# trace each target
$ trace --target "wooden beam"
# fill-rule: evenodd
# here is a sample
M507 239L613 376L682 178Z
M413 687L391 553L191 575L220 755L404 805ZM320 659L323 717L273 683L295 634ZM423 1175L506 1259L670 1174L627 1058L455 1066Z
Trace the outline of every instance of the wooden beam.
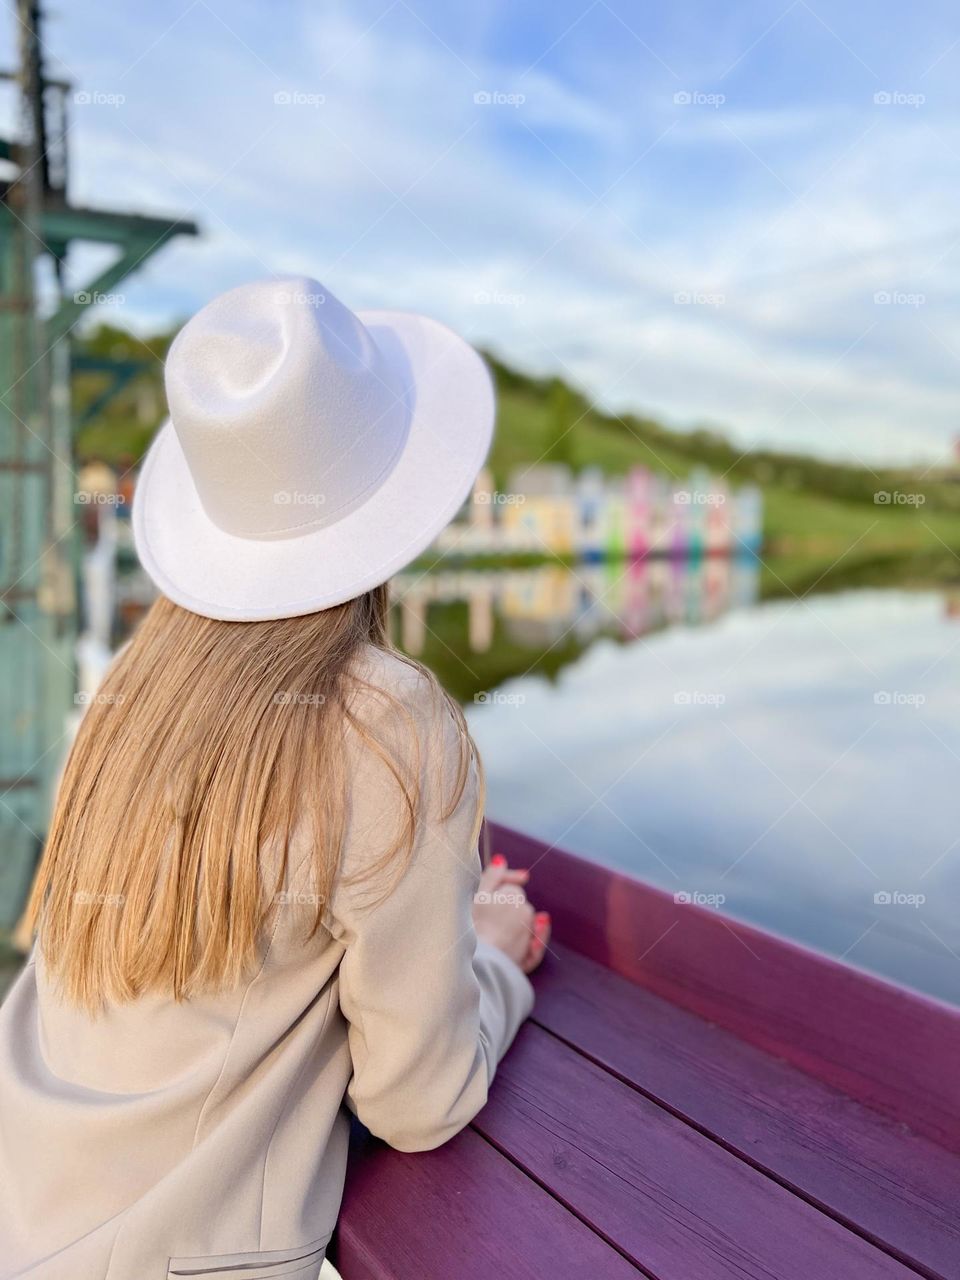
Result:
M960 1010L854 968L711 909L676 901L666 892L503 827L489 823L490 848L505 855L512 865L531 867L530 900L552 913L556 939L669 1001L716 1024L948 1148L960 1153Z

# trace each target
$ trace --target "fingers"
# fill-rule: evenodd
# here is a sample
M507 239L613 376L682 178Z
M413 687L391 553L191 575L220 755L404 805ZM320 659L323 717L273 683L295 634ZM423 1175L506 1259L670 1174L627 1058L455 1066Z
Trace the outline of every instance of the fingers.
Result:
M514 908L524 913L519 919L521 927L532 930L533 909L527 901L523 881L504 875L501 868L487 867L481 875L478 888L479 901L491 904ZM529 911L529 921L525 914Z
M505 886L514 886L509 895L510 904L522 913L516 918L516 927L529 936L520 966L525 973L530 973L540 965L546 952L551 934L551 920L548 912L536 912L526 898L524 887L529 879L529 870L525 868L510 868L506 858L500 854L494 854L482 872L479 886L490 895L503 890ZM516 952L511 949L508 953L516 956Z
M545 950L551 936L552 926L550 914L544 910L535 913L533 920L533 937L531 941L532 946L541 950Z
M481 883L485 889L494 889L504 884L525 885L529 878L529 871L525 869L511 869L503 855L495 854L491 859L490 864L482 871Z
M500 854L493 854L488 868L506 876L516 876L529 877L529 871L524 868L510 868L506 858Z
M538 912L533 916L532 937L522 967L525 973L531 973L542 961L550 939L552 926L549 912Z
M492 891L506 884L521 884L524 882L510 879L510 873L504 868L497 866L489 865L481 872L480 887L488 891Z

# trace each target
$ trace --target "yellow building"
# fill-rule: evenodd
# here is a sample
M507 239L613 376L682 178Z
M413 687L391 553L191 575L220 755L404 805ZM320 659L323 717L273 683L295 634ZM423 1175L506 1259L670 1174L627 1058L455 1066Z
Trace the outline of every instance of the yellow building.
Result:
M577 510L572 495L526 495L523 501L505 505L500 514L506 544L511 548L567 555L572 554L576 548L578 528Z

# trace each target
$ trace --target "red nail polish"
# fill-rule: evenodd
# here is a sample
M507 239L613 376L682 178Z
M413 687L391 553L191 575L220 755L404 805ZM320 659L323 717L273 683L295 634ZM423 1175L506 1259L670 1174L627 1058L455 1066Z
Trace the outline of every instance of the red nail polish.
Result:
M506 866L506 858L500 854L494 854L491 859L491 866Z
M545 911L537 913L535 917L537 923L545 925L550 923L550 913Z

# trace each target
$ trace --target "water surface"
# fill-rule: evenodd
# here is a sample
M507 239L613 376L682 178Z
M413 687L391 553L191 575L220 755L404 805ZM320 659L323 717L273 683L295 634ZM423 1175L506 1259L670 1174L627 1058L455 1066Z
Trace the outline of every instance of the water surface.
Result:
M701 569L669 569L633 593L645 603L625 620L623 584L605 601L603 570L577 570L565 585L543 579L491 598L490 574L433 585L433 604L407 634L462 696L485 760L490 816L675 892L706 896L727 912L951 1001L960 1002L960 830L957 797L960 790L960 623L943 591L874 590L755 604L750 568L733 568L711 597Z

